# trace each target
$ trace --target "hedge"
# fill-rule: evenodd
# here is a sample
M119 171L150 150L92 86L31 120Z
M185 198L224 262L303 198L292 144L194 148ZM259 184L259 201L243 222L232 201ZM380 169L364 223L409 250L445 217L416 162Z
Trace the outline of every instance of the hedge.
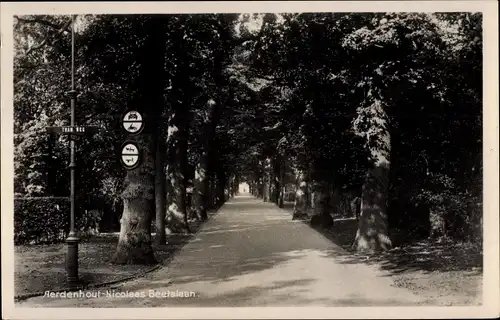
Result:
M63 242L68 235L70 218L70 202L68 198L52 197L31 197L27 198L14 198L14 241L15 245L26 244L41 244ZM76 214L76 227L78 231L85 232L95 227L95 222L91 212L86 213L77 210Z

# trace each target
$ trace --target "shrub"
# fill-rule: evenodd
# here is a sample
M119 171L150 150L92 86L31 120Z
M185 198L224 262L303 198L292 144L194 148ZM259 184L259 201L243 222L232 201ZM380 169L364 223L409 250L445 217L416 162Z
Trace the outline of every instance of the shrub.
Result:
M295 201L295 191L287 191L286 193L285 191L284 197L284 201L291 202Z
M469 192L459 190L455 184L455 181L449 177L441 174L434 174L430 178L426 188L421 189L417 194L412 197L412 201L417 204L424 205L430 212L429 220L431 232L439 229L441 236L449 237L462 240L476 241L480 241L482 234L482 202L479 196L474 196Z
M46 197L34 198L18 198L14 199L14 240L15 244L39 243L48 243L62 241L67 234L69 227L69 214L70 206L69 199Z
M55 243L64 241L67 236L69 231L70 215L70 202L68 198L52 197L28 197L24 198L14 198L14 241L15 245L28 244ZM86 232L95 226L95 222L91 212L75 212L76 223L75 228L81 232Z

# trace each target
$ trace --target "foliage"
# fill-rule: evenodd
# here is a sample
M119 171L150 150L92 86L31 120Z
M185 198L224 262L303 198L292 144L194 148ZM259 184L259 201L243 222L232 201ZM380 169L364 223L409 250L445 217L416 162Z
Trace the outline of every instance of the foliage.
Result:
M372 129L379 119L373 113L375 106L383 106L391 137L390 219L394 227L408 227L412 224L430 223L425 210L416 212L414 207L425 206L457 223L449 229L451 236L477 235L480 229L482 146L482 60L481 13L284 13L252 15L169 15L161 18L168 36L165 41L165 62L164 103L157 112L163 126L170 110L186 110L189 131L188 178L192 177L206 133L204 129L209 102L219 105L211 149L210 176L217 171L227 177L239 173L243 181L256 181L262 177L262 161L267 157L285 156L289 167L309 171L319 167L323 177L340 190L360 190L370 161L367 142L376 145L382 136ZM90 139L81 139L77 144L79 202L85 209L107 205L118 208L125 171L119 164L116 152L125 137L118 120L126 109L134 107L135 98L140 92L138 55L146 37L144 25L150 17L146 15L81 16L76 38L77 124L99 125L107 129ZM70 84L70 41L67 16L22 16L15 23L16 54L14 59L15 149L15 192L21 196L67 196L69 185L67 166L69 142L64 138L51 138L43 132L46 126L69 124L69 99L65 94Z
M69 199L49 197L27 197L25 198L15 198L14 203L14 242L16 245L21 244L30 244L51 243L63 241L67 236L69 229L69 218L70 206ZM77 212L76 230L85 233L96 227L97 222L96 217L93 212Z

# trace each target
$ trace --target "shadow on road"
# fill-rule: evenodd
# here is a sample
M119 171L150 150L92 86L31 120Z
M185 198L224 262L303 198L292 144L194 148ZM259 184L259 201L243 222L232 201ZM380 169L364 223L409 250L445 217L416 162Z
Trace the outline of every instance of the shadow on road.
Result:
M358 253L351 247L357 231L357 221L354 219L342 219L337 218L332 228L327 230L321 229L315 229L316 231L329 239L344 250L339 252L334 252L335 257L343 256L342 263L348 264L353 263L379 264L381 269L389 272L392 274L399 274L410 271L419 271L430 272L465 271L481 269L483 264L482 248L480 246L466 243L443 242L439 243L426 240L412 242L411 240L397 233L393 234L393 240L396 245L395 248L387 252L376 254L368 254ZM293 204L287 203L284 210L291 213L293 210Z

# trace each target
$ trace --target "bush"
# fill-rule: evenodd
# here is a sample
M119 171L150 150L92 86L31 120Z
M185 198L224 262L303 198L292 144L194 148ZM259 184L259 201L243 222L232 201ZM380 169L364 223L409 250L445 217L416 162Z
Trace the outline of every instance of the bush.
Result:
M412 197L412 201L416 204L426 207L429 212L430 233L431 237L436 230L440 236L450 237L455 239L472 241L476 242L481 240L482 234L482 201L479 196L474 196L469 192L459 191L455 184L455 181L446 175L438 174L434 174L429 178L428 186Z
M67 236L69 231L70 215L70 201L66 198L44 197L31 197L27 198L14 198L14 241L15 245L28 244L55 243L64 241ZM91 212L75 212L76 220L76 229L81 232L86 232L95 226L95 222Z
M284 201L291 202L295 201L295 191L287 191L286 193L285 191L284 197Z

